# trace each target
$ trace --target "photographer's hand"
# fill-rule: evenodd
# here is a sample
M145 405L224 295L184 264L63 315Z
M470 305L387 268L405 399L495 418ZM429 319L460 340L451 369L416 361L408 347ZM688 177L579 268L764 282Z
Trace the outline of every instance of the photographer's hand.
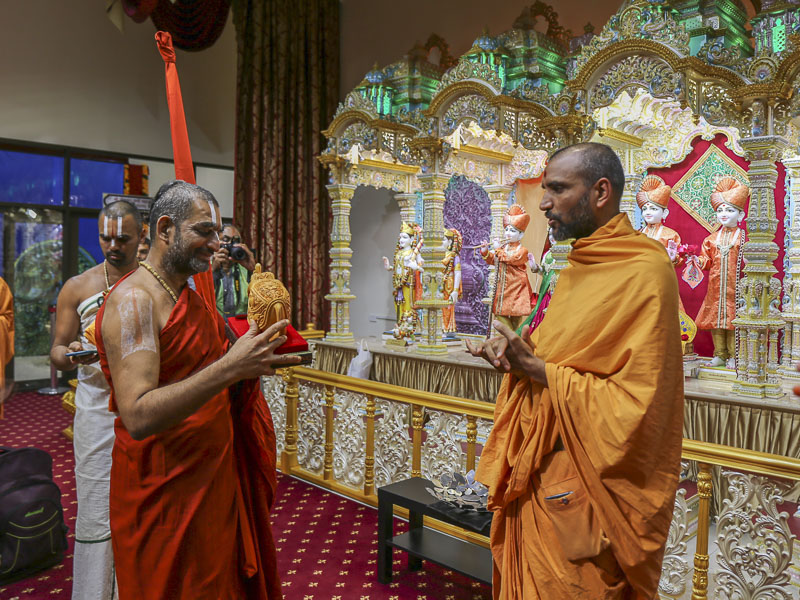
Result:
M212 258L212 270L215 271L223 267L228 267L230 263L230 258L227 249L220 247L214 254Z
M253 271L255 268L255 259L253 254L250 250L247 245L243 244L235 244L234 247L241 248L247 254L246 258L240 261L236 262L249 271Z

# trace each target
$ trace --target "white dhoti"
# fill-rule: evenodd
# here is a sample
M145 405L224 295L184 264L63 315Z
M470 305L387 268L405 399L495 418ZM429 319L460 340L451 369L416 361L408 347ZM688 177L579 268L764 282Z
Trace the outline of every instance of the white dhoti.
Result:
M75 541L72 600L111 600L117 597L109 518L109 495L111 456L115 436L113 425L116 416L109 411L109 388L98 362L78 367L78 383L75 396L76 411L73 425L76 487L78 506L75 530ZM85 350L95 348L85 337L86 328L93 323L102 299L102 294L97 294L83 301L78 307L81 324L80 340Z

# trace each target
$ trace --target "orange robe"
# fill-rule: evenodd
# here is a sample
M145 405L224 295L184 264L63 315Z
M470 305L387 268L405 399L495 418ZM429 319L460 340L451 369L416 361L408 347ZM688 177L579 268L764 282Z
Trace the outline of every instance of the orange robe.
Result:
M442 289L443 299L449 302L452 293L455 289L455 274L461 271L460 259L457 253L449 250L442 261L443 267L443 278ZM455 309L455 302L442 307L443 319L443 331L446 333L456 332ZM462 286L459 282L458 297L460 299L462 295Z
M664 252L631 227L626 215L620 214L587 238L576 241L569 257L570 266L562 272L546 317L531 336L536 355L545 361L548 386L506 375L496 402L495 423L480 459L477 477L490 487L489 507L495 511L490 538L495 567L494 598L505 600L575 600L628 599L653 600L656 591L678 483L683 419L683 373L677 310L678 286L671 263Z
M745 242L743 229L737 228L722 228L707 236L703 242L699 260L701 269L709 269L709 275L707 293L695 320L697 327L704 330L719 329L734 330L732 321L735 317L735 298L741 248Z
M4 279L0 278L0 401L1 403L5 392L5 368L14 354L14 318L13 297L9 287Z
M116 438L112 456L110 503L110 519L115 562L121 600L200 600L281 598L273 539L268 520L276 486L274 429L256 380L243 382L216 395L201 408L178 425L140 441L133 440L119 417L115 422ZM159 336L161 357L159 387L180 381L220 358L226 350L223 322L217 311L186 285ZM111 386L110 410L116 411L113 382L110 377L103 339L98 335L98 348L102 367ZM104 306L97 315L96 331L101 331ZM237 394L234 402L229 396L232 390Z
M647 237L661 243L668 250L670 242L673 242L676 250L681 244L681 239L679 234L674 230L661 224L655 225L650 225L646 224L641 230ZM678 267L682 265L684 261L680 255L676 254L675 258L672 261L674 267ZM679 295L679 311L685 314L685 308Z
M528 250L517 241L495 251L490 251L482 257L489 265L496 264L497 268L495 296L492 310L493 314L507 317L516 316L528 316L532 308L531 300L532 296L532 289L527 276Z

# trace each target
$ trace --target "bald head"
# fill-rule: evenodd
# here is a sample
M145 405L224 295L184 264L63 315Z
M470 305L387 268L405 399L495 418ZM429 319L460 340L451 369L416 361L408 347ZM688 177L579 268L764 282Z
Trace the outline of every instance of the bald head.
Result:
M543 194L539 209L544 211L555 240L578 239L589 236L619 213L620 201L625 182L624 174L620 160L611 148L603 144L583 143L567 147L553 154L546 167L542 181Z
M119 217L123 218L128 215L132 216L137 228L137 233L141 232L143 224L143 219L139 210L132 204L125 200L117 200L105 206L101 211L99 216L101 221L105 216L111 219Z
M551 156L548 165L561 158L574 157L574 173L583 180L584 185L588 188L593 187L599 180L604 179L609 181L611 192L610 201L615 204L618 210L625 183L625 176L622 164L618 156L610 146L603 144L591 142L572 145L557 151Z

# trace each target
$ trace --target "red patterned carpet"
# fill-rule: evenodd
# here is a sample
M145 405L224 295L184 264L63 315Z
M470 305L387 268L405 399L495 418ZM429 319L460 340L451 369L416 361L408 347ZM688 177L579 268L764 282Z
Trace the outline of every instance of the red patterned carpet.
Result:
M279 476L278 500L273 513L273 524L285 600L490 600L491 588L428 562L417 572L407 571L405 557L395 550L394 579L388 586L378 583L376 577L377 545L377 511L289 477ZM61 433L71 419L60 407L60 398L43 396L29 392L17 394L6 403L5 420L0 421L0 445L13 447L34 446L47 450L53 456L55 481L61 486L66 523L71 529L74 524L76 508L72 445ZM63 563L26 580L0 588L0 600L66 600L71 597L72 537L69 533L70 550ZM395 523L396 532L403 531L407 525L398 519Z

